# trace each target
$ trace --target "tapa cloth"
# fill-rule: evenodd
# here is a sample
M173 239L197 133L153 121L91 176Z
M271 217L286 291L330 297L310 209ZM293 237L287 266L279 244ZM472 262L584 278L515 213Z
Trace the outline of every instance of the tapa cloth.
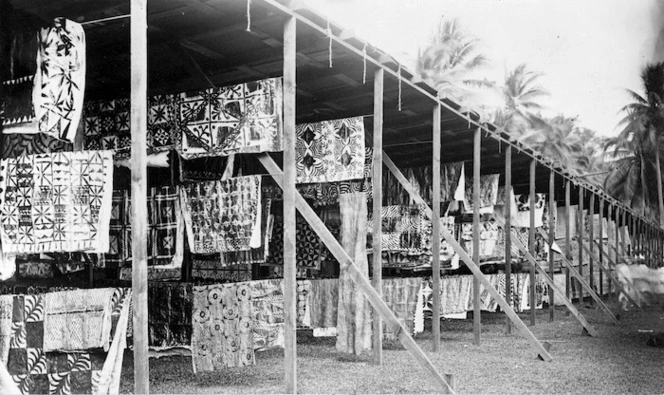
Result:
M210 371L220 370L224 368L251 365L255 364L252 327L252 302L250 286L247 282L241 283L218 284L194 287L192 350L193 372Z
M355 117L314 123L300 124L296 126L296 166L297 170L296 183L307 183L330 182L359 179L364 178L365 151L364 137L365 139L363 117Z
M219 181L189 184L181 188L181 204L187 231L188 241L192 252L201 254L219 252L247 250L261 246L261 176L245 176Z
M112 155L111 151L83 151L77 152L42 154L2 160L0 167L2 174L0 180L0 233L4 253L66 252L79 251L104 252L108 250L108 236L111 205L113 174Z
M181 142L179 152L186 159L204 156L225 156L236 153L274 152L283 150L282 103L282 79L268 79L194 92L179 94L179 118Z

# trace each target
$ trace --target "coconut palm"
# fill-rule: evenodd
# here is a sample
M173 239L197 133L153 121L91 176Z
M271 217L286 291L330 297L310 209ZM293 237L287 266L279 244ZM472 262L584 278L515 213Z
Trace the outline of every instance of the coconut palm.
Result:
M507 73L502 91L504 100L504 108L497 113L495 123L500 126L506 129L506 131L516 137L518 137L528 132L533 127L532 123L540 119L539 112L545 108L540 101L550 93L539 84L541 78L543 74L529 69L526 63L519 65L513 70Z
M446 19L440 23L430 43L424 48L419 50L416 68L417 72L422 79L435 87L440 97L463 102L474 96L474 88L493 85L485 80L476 79L472 77L473 72L488 64L488 59L482 54L478 52L479 39L463 32L457 19Z
M641 177L641 191L644 208L655 199L648 199L648 181L652 179L647 173L653 169L656 182L655 189L657 193L657 206L659 210L660 225L664 227L664 201L662 197L662 182L660 160L661 137L664 132L664 110L662 102L664 98L664 62L646 65L641 75L645 93L644 97L631 90L627 91L633 102L625 106L622 110L627 115L618 124L623 128L619 135L610 142L613 146L614 154L620 150L632 153L633 157L628 156L620 160L615 172L614 177L618 179L637 174ZM627 163L640 168L639 173L627 172Z

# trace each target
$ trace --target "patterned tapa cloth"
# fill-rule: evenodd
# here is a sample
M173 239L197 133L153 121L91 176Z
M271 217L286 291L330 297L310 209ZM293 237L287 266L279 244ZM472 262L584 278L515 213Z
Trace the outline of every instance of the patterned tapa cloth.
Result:
M157 349L165 349L175 347L189 346L191 344L193 299L192 284L182 283L151 283L148 288L148 329L149 347Z
M38 70L35 76L35 88L38 92L34 96L34 104L36 119L38 123L38 131L62 140L73 142L82 113L85 82L86 60L86 52L85 35L83 27L79 24L63 18L56 18L51 27L42 29L39 34L39 48L37 55Z
M3 58L3 69L7 72L2 83L3 96L1 100L3 107L2 125L5 130L8 126L32 121L34 117L34 110L32 100L34 75L37 69L36 54L38 50L37 34L36 30L20 32L15 32L10 38L6 54L7 56Z
M244 176L220 181L189 184L181 187L181 201L187 232L189 244L192 252L201 254L219 252L248 250L261 245L261 176Z
M313 123L296 125L296 164L297 170L296 183L305 183L329 182L358 179L362 179L364 175L365 149L364 140L364 125L362 117L358 117Z
M487 221L479 222L480 237L479 250L479 258L484 260L494 257L494 252L498 239L498 233L499 227L495 222ZM473 256L473 223L463 223L461 226L460 237L461 245L466 251L469 256ZM501 256L502 259L505 256Z
M84 146L88 149L108 149L114 151L116 159L126 159L130 157L131 141L130 109L129 100L125 98L94 101L87 101L84 110ZM177 126L178 97L173 95L160 95L148 98L147 150L149 154L165 151L175 148L174 138Z
M181 212L177 187L166 186L151 188L147 203L148 209L148 276L154 279L181 279L181 267L184 251L184 219ZM131 203L129 190L113 190L111 214L109 229L109 251L100 256L100 267L121 268L121 279L131 279L131 255L132 251L131 242Z
M253 346L254 350L264 350L276 347L284 347L284 314L283 281L281 280L250 281L252 305L252 318Z
M464 198L466 181L464 175L464 162L441 164L441 202L448 202L454 200L463 200ZM403 169L403 173L413 187L420 192L422 198L430 205L432 204L433 188L433 178L432 165L419 167ZM383 205L407 205L414 204L409 195L390 171L383 172Z
M192 279L196 281L220 282L224 281L235 282L249 281L252 279L251 266L250 262L232 263L226 263L222 257L227 253L217 254L208 254L204 255L198 254L193 255L191 263L192 267ZM239 251L237 254L245 253L250 256L253 251Z
M282 110L282 79L267 79L258 81L180 94L179 120L181 132L180 154L186 159L203 156L224 156L235 153L249 153L283 151Z
M302 267L307 267L319 270L327 249L323 244L321 240L305 219L297 214L296 231L296 265ZM272 234L270 240L268 258L265 263L272 265L283 265L283 217L275 217L274 225L272 229Z
M20 253L86 251L103 252L108 250L108 228L111 210L112 182L113 176L112 155L111 151L83 151L79 152L58 153L24 156L14 159L2 160L0 167L2 174L0 181L0 222L2 226L0 230L4 253Z
M498 198L498 194L499 174L495 174L491 175L485 175L480 177L480 213L493 213L493 206L496 205ZM473 180L469 178L465 180L465 193L463 202L465 211L469 213L473 212Z
M384 279L382 282L382 298L390 308L400 322L412 336L414 329L415 312L417 308L417 300L422 280L421 278L411 277L413 278L402 278ZM383 323L384 327L383 332L385 338L394 339L398 339L398 334L390 331L388 326Z
M20 156L27 155L42 154L46 153L72 151L74 146L72 144L41 133L34 134L7 134L2 137L2 159L16 158Z
M512 211L511 222L511 226L516 227L530 228L530 199L528 194L515 195L517 211ZM535 195L535 227L538 228L543 226L543 220L546 198L546 194L538 194Z
M118 393L123 351L125 344L131 289L113 289L111 293L111 333L112 343L108 352L98 349L88 349L81 352L48 352L44 349L49 325L47 317L50 312L45 305L48 294L34 295L13 295L8 359L7 368L22 394L37 394L60 393L64 394L83 393L103 394ZM0 340L5 337L7 333L1 333ZM0 324L0 329L5 330L4 326Z
M255 364L252 327L253 320L251 290L249 283L236 283L232 284L219 284L194 287L192 350L193 372L220 370L224 368L251 365Z
M381 208L380 212L382 225L381 242L382 250L387 251L405 251L420 250L422 243L421 237L422 231L422 215L418 206L386 206ZM373 234L373 213L371 213L369 219L367 232Z

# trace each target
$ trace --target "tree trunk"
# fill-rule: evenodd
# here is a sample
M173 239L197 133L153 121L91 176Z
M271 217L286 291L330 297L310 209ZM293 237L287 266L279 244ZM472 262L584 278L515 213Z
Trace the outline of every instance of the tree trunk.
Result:
M659 211L659 219L660 227L664 227L664 203L662 193L662 180L660 164L660 158L659 139L657 139L657 144L655 148L656 167L657 185L658 201Z
M371 310L368 302L359 289L354 283L346 268L342 267L340 272L339 285L339 297L337 327L337 338L336 347L337 351L358 354L366 350L371 350L371 337L372 331ZM368 277L368 265L366 249L367 209L366 193L353 193L339 195L341 218L341 244L349 255L357 269Z
M646 208L647 204L646 195L647 197L646 190L645 165L644 159L642 154L640 157L640 171L641 175L642 201L642 215L646 217Z

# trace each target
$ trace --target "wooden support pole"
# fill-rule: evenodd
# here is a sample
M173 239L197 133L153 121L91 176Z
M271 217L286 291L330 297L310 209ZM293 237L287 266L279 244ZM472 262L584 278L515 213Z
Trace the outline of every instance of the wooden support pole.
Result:
M398 319L376 291L363 273L359 271L353 261L335 237L301 195L295 190L295 206L331 253L340 264L340 268L348 270L352 279L371 305L379 314L392 333L397 333L401 343L424 369L429 372L438 389L444 393L455 393L446 379L452 376L447 374L443 377L410 335L408 330ZM269 154L263 153L257 156L261 163L283 190L284 186L284 175L279 167ZM384 151L382 160L386 160ZM430 216L432 211L426 212Z
M571 261L573 259L571 255L571 206L570 208L571 200L571 183L569 179L565 181L565 211L566 215L565 236L565 258ZM566 297L571 300L570 291L571 291L570 276L570 270L567 264L565 268L566 286Z
M475 277L479 278L481 283L502 309L508 315L515 326L537 351L540 358L545 361L551 361L552 358L548 351L537 339L514 311L512 307L507 304L504 298L489 281L481 271L478 264L474 262L464 249L462 248L453 236L449 233L445 227L441 227L441 235L452 248L471 271ZM403 188L417 204L423 206L428 219L432 217L432 210L401 172L391 159L383 152L383 160L388 170L392 173Z
M505 224L504 228L505 240L505 262L506 284L506 302L511 306L512 285L511 276L512 271L511 264L511 200L513 197L510 193L512 189L512 160L512 149L511 145L507 145L505 152L505 189L504 204ZM505 326L505 330L507 334L511 333L511 320L506 315Z
M480 227L480 189L481 131L478 127L475 132L474 136L473 155L473 261L479 263L480 235L479 227ZM481 318L480 295L480 282L478 278L474 276L473 281L473 327L475 344L480 346L481 340Z
M297 394L297 378L296 309L297 302L296 287L296 214L295 208L296 192L296 158L295 148L296 132L295 128L296 112L296 21L295 17L290 17L285 21L284 28L283 55L283 114L284 145L283 162L284 167L283 174L283 231L284 301L284 324L285 334L284 373L285 393Z
M383 135L384 85L384 72L382 68L378 68L374 75L374 116L373 120L374 124L373 137L373 172L372 185L373 207L373 274L372 283L377 293L382 297L382 247L381 243L382 225L381 211L382 203L382 166ZM373 326L372 330L373 342L373 355L375 364L382 365L383 360L382 349L382 341L383 337L382 326L382 320L376 309L373 312Z
M594 192L590 192L589 208L588 223L590 252L589 255L589 280L591 287L595 290L597 290L594 279L594 257L593 248L595 237L594 221L595 209L595 196Z
M627 240L629 236L628 233L627 218L627 214L626 210L623 209L621 213L622 223L621 238L622 250L622 254L623 258L627 257L629 253L627 247Z
M565 267L569 269L570 275L574 277L577 281L581 287L585 288L588 293L604 310L611 318L615 322L613 323L620 324L616 318L611 311L603 302L581 275L576 269L572 260L568 259L563 255L562 260ZM545 234L541 229L540 232L544 238ZM571 302L571 298L566 298L569 299Z
M433 179L433 196L432 200L433 206L432 231L432 265L433 297L432 328L433 342L432 347L434 352L440 352L440 319L441 297L440 256L440 204L441 194L440 190L441 164L441 105L436 105L433 110L433 161L432 165Z
M583 275L583 248L582 248L584 241L584 200L584 188L579 184L579 202L578 206L577 227L578 254L578 271L582 277ZM582 303L583 301L583 291L582 287L579 287L579 302Z
M553 246L555 242L555 217L557 213L555 197L555 172L551 169L549 176L549 233L548 237L549 243L549 258L548 260L550 277L553 281L554 275L554 255ZM550 285L549 290L549 317L550 321L555 321L555 300L554 289Z
M529 232L529 251L532 256L535 256L535 214L536 192L536 162L533 158L530 163L529 182L530 221ZM530 324L534 326L536 323L536 296L535 292L536 274L536 269L531 263L530 268Z
M519 248L531 265L531 266L537 270L542 278L549 286L562 295L562 291L555 284L544 269L540 266L536 259L521 242L519 239L514 239L515 245ZM563 298L564 303L570 312L582 325L591 336L597 336L597 332L595 330L587 321L583 316L576 308L570 300ZM494 218L498 224L504 224L504 219L495 214Z
M603 257L602 252L604 244L603 232L604 232L603 222L604 214L604 199L601 197L599 197L599 213L598 234L598 238L600 243L599 246L600 251L599 256L599 261L601 265L603 262ZM603 277L603 273L601 270L599 273L599 292L600 296L604 296Z
M130 41L131 53L130 57L131 77L130 98L131 112L130 116L131 134L131 195L132 255L133 259L132 280L134 368L134 394L149 394L148 316L147 245L148 224L147 211L147 145L146 141L147 125L147 0L130 0Z

